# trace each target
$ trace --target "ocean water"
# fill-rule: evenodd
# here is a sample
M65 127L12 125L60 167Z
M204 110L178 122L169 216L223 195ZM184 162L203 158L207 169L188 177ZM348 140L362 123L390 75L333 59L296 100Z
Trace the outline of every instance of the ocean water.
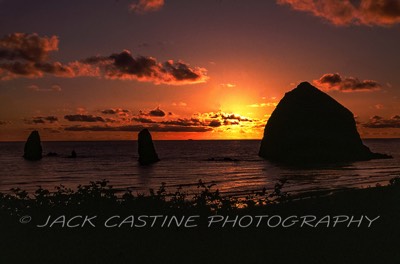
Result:
M361 188L381 184L386 185L390 179L396 176L400 176L400 139L373 139L363 141L372 151L393 155L395 159L376 160L361 162L345 163L314 167L292 167L280 166L257 157L260 141L256 140L188 141L154 141L155 145L161 161L151 166L145 167L138 166L137 141L71 142L42 142L44 153L55 152L60 155L53 157L45 157L40 161L34 162L26 161L22 158L24 142L0 142L0 192L8 192L12 188L19 188L32 192L41 186L50 190L61 184L67 187L75 188L79 185L103 179L109 180L112 185L122 191L129 189L136 193L146 193L151 188L157 189L164 181L168 191L175 191L180 185L185 190L191 192L196 190L198 180L209 183L213 182L222 193L241 196L266 188L270 189L281 179L288 180L283 190L293 193L332 190L346 188ZM73 159L67 157L74 148L79 158ZM233 160L223 160L228 157Z

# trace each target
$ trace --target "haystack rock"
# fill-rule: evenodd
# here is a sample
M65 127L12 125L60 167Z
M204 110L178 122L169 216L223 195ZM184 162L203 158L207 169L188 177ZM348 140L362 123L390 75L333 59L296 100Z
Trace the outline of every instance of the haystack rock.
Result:
M39 131L32 131L25 144L23 157L27 160L35 161L38 160L42 159L42 149L40 136L38 132Z
M138 137L138 145L139 159L139 163L142 165L148 165L159 161L160 160L155 150L151 135L148 129L144 129L139 132Z
M303 82L298 87L287 93L279 103L266 124L264 134L259 152L259 156L269 160L280 162L299 163L331 162L354 161L368 160L376 158L390 158L390 156L371 152L362 142L356 127L356 123L353 115L350 111L328 95L307 82Z

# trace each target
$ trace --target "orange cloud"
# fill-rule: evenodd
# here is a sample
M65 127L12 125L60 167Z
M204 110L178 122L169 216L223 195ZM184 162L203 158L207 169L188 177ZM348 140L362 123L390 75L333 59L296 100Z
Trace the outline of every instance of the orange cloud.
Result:
M140 0L130 5L130 10L136 13L142 14L144 13L157 11L161 9L164 5L165 4L164 0Z
M325 74L318 79L313 81L314 85L315 85L322 90L327 91L353 92L366 92L377 91L381 89L381 85L377 82L372 80L365 80L361 81L357 78L353 77L349 77L343 78L337 73L329 73Z
M352 24L359 25L367 25L371 26L375 25L380 26L389 26L400 22L400 1L396 0L361 0L357 1L345 0L341 1L333 0L277 0L278 4L283 4L290 5L295 10L307 12L311 13L316 16L323 18L335 25L339 25L339 26Z
M222 83L224 84L220 84L220 86L226 88L224 87L229 88L234 88L237 86L235 84L229 83Z

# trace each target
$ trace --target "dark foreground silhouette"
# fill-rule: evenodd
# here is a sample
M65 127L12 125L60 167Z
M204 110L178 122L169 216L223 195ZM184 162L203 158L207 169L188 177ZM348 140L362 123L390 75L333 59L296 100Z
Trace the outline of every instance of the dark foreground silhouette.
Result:
M138 145L139 161L140 165L149 165L153 163L157 162L160 160L155 150L151 135L148 129L144 129L139 132L138 137Z
M0 194L0 246L1 250L0 263L396 263L400 258L398 247L398 238L400 234L400 211L397 207L400 203L400 188L398 179L394 179L389 186L357 190L345 191L331 195L320 197L311 196L306 199L292 199L282 192L280 183L269 193L263 190L242 201L221 197L217 191L211 191L212 186L199 182L199 192L190 198L181 190L168 194L163 186L147 195L133 195L129 191L117 198L114 189L109 186L106 181L94 182L86 186L80 186L76 191L60 186L54 194L41 188L37 190L34 198L28 197L26 192L19 190L10 195ZM317 227L254 227L242 228L228 223L226 227L217 226L209 228L205 218L217 214L231 217L268 216L277 215L283 217L314 215L320 219L327 215L336 216L340 215L380 217L370 228L363 222L359 228L355 222L349 227L342 224L335 227L323 223ZM69 219L74 216L90 216L97 215L99 221L114 216L122 216L115 223L130 215L164 215L180 217L194 215L201 216L198 227L186 228L174 226L167 228L159 226L131 227L129 223L119 227L90 226L70 228L62 227L60 222L52 227L39 228L35 225L43 225L48 216L56 217L62 215ZM31 222L23 224L27 215L31 216ZM75 219L70 225L81 223ZM238 203L245 208L237 209Z
M346 108L329 96L307 82L302 82L298 87L287 93L279 103L269 119L265 129L259 152L259 156L273 161L295 163L337 162L357 161L374 159L379 158L390 158L390 156L371 152L369 148L362 143L360 136L357 130L353 114Z
M23 157L27 160L36 161L42 159L42 149L40 136L38 131L32 131L27 140L24 147L24 153Z

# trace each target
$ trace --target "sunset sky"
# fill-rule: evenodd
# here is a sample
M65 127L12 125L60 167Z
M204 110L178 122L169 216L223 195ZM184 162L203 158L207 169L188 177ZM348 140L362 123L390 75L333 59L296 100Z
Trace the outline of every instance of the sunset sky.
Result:
M283 95L303 81L308 81L326 92L352 111L357 119L359 132L363 138L400 137L400 0L317 1L313 0L116 0L53 1L0 0L0 141L25 140L32 129L39 130L42 140L108 140L135 139L138 131L145 127L149 128L155 139L260 139L269 116Z

